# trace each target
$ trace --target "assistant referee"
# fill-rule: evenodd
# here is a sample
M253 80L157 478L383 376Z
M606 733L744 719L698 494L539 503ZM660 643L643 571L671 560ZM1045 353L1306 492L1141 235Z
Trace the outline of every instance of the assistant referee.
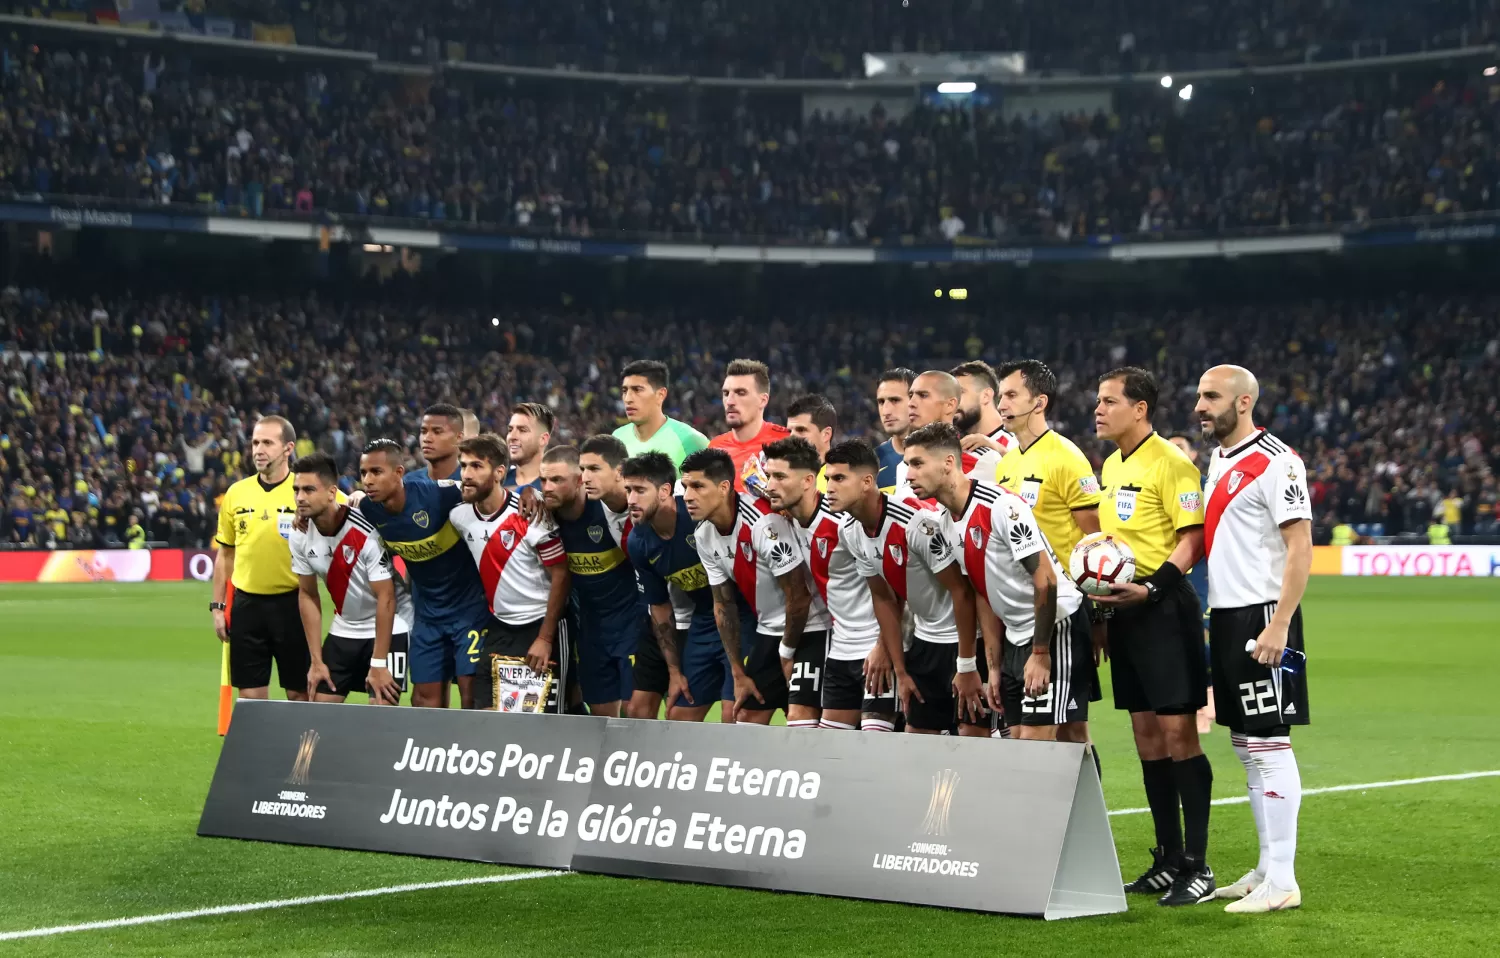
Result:
M258 473L230 485L221 504L216 540L218 547L214 563L212 612L217 636L230 644L230 678L241 698L267 699L273 659L288 700L305 700L310 657L301 622L298 599L298 579L292 570L288 540L296 514L290 464L297 438L292 424L281 416L262 417L252 430L251 453ZM226 606L227 583L233 583L232 608Z
M1159 895L1159 905L1191 905L1212 899L1216 887L1206 859L1213 770L1197 738L1196 713L1206 702L1207 678L1197 597L1184 575L1204 556L1204 516L1199 472L1183 452L1155 432L1151 424L1160 392L1154 375L1144 369L1123 366L1100 377L1095 415L1096 435L1119 446L1101 468L1100 528L1132 548L1136 561L1136 580L1095 601L1115 612L1107 630L1115 708L1129 711L1157 840L1152 864L1126 891Z

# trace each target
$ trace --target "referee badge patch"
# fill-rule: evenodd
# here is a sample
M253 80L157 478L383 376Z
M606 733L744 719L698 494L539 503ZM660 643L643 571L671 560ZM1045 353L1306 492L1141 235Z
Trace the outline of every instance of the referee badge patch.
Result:
M1082 492L1087 495L1095 495L1099 494L1100 490L1098 482L1095 476L1091 474L1078 480Z
M1178 498L1180 507L1183 511L1190 512L1198 512L1201 508L1201 494L1196 491L1179 494Z
M1116 490L1115 499L1115 508L1117 516L1120 521L1128 521L1134 513L1136 502L1136 489L1122 487Z

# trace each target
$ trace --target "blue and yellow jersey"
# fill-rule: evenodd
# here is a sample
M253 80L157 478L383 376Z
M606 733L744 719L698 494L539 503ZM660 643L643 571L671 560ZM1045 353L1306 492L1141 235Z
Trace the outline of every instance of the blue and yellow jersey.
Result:
M877 485L881 491L888 494L893 493L898 483L897 474L898 467L904 460L903 454L895 450L892 440L888 440L876 447L876 453L879 464L879 469L877 475Z
M456 464L451 475L446 477L435 477L431 476L429 466L424 466L406 473L406 478L417 478L429 481L435 481L440 478L457 482L461 480L461 470Z
M714 617L714 603L707 575L697 553L694 532L697 524L689 517L682 496L676 498L677 516L674 534L670 540L664 540L647 522L634 525L627 542L629 556L637 572L646 602L650 605L670 604L669 583L676 586L693 604L690 633L696 635L712 635L717 642L717 628Z
M638 638L645 621L645 611L631 564L612 533L603 504L596 500L586 500L583 511L577 519L569 520L554 511L553 516L568 559L573 593L585 637L600 636L611 639L629 636L632 642Z
M359 504L360 511L378 530L388 550L404 559L411 582L415 611L413 638L423 640L459 635L479 624L487 623L492 617L476 565L467 547L447 519L450 512L462 499L459 485L448 482L437 482L408 476L403 480L407 501L399 514L393 514L366 496Z

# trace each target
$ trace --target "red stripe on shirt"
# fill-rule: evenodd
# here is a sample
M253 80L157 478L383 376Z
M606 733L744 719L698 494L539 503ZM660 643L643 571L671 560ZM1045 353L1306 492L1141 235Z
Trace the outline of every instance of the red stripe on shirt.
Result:
M1211 555L1217 528L1225 511L1235 496L1250 486L1269 466L1270 460L1265 454L1258 451L1239 460L1220 478L1206 506L1205 515L1205 556ZM1232 481L1236 475L1241 476L1237 481Z
M346 534L334 548L334 553L326 578L325 583L338 613L342 614L350 582L359 562L362 550L367 541L367 535L357 527L351 525Z

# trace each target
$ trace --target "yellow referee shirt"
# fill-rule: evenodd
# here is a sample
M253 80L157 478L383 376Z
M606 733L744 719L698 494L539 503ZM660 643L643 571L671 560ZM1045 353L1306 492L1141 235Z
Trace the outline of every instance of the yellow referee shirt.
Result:
M1101 471L1102 497L1099 508L1100 530L1119 538L1133 550L1137 564L1135 577L1137 581L1155 572L1175 549L1178 531L1204 525L1201 478L1197 469L1184 453L1171 443L1153 432L1126 458L1117 449L1105 462Z
M1074 443L1049 429L1024 449L1014 444L996 467L996 482L1023 498L1029 504L1044 535L1058 557L1065 563L1084 533L1074 518L1074 510L1096 507L1100 502L1100 487L1087 458Z
M298 578L292 571L288 540L296 515L293 485L290 472L279 484L266 488L257 474L231 484L221 504L216 538L219 544L236 549L232 582L234 589L256 594L279 594L298 588Z

